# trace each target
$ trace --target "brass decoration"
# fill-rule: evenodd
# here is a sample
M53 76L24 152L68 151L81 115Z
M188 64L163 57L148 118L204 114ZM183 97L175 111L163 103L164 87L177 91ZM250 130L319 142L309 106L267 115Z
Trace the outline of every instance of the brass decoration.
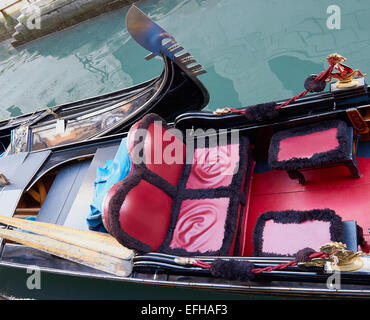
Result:
M356 69L355 70L346 65L341 62L346 62L346 58L337 53L333 53L335 54L331 54L326 58L329 64L334 66L334 69L340 71L335 73L331 72L327 80L330 81L334 78L338 80L335 85L337 89L343 89L352 88L360 85L359 79L353 79L356 77L364 77L367 75L361 73L360 70Z
M219 108L217 109L212 113L216 115L221 115L225 114L230 113L230 108Z
M364 264L361 258L368 255L361 251L355 252L348 250L346 244L339 242L331 242L321 247L320 251L328 255L328 257L320 258L315 258L308 262L301 263L299 264L308 267L324 267L329 263L331 269L339 271L354 271L358 270L362 268Z

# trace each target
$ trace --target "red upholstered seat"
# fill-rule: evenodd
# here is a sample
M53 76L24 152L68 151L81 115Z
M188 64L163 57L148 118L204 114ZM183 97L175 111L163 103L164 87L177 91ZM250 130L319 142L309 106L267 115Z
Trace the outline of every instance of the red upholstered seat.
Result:
M242 218L246 210L246 200L248 192L251 159L248 154L249 146L248 139L242 136L236 141L226 141L222 144L213 146L206 145L195 149L191 163L185 163L186 155L186 146L171 128L157 115L149 114L131 128L128 140L128 149L133 162L132 170L127 177L113 186L106 196L104 204L104 221L107 228L118 241L127 247L143 252L155 251L185 255L195 254L210 255L229 255L244 249L238 246L244 236L240 226L247 220Z
M288 210L286 211L270 211L261 214L257 221L253 232L254 256L294 256L298 250L308 247L316 251L320 251L321 246L332 241L343 242L343 226L342 219L333 210L327 209L313 209L315 210L301 211Z
M281 131L274 134L271 140L269 152L269 164L272 169L286 170L291 178L298 179L300 183L304 183L305 179L301 171L314 168L341 164L347 166L351 173L355 177L359 177L360 173L358 167L354 154L354 150L357 142L357 138L353 133L353 128L347 125L344 121L338 120L330 120Z
M338 132L338 128L330 128L328 129L319 131L306 134L307 135L299 136L288 137L280 141L279 151L277 156L277 160L281 162L295 158L298 159L307 158L311 158L317 153L321 153L328 152L337 148L339 144L337 137Z

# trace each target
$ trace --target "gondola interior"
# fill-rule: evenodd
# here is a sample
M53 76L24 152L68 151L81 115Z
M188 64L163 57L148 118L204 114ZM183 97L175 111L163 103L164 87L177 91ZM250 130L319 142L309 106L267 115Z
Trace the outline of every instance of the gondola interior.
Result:
M38 148L29 135L36 137L37 124L24 134L24 126L13 128L13 122L4 123L0 130L16 130L19 138L4 133L1 142L12 146L12 152L0 157L0 198L2 234L7 235L6 230L23 230L16 238L6 237L2 240L0 266L26 268L32 264L51 272L113 280L139 282L148 280L151 285L178 286L216 290L268 293L281 291L314 295L370 295L369 269L365 253L370 252L370 134L368 125L370 121L369 91L363 76L350 76L357 83L350 88L346 79L342 88L332 81L327 91L297 96L292 99L235 109L226 108L215 112L199 111L208 101L208 94L196 76L204 72L198 64L186 69L187 64L195 62L188 55L174 56L181 49L170 35L133 7L129 18L139 22L130 32L137 41L152 52L148 59L160 54L165 61L165 71L161 76L134 89L125 99L133 99L143 111L123 123L119 121L107 130L102 127L105 121L97 120L98 130L80 130L89 137L74 137L58 140L61 136L53 135L49 142L47 130L55 130L56 120L49 113L39 131L45 138ZM102 232L97 238L116 242L113 247L125 248L128 258L124 260L130 267L117 273L111 272L108 265L102 269L93 261L59 252L39 243L32 245L21 237L34 237L30 220L55 226ZM58 115L65 117L72 111L81 111L73 121L88 121L89 116L105 116L95 98L95 115L89 115L90 102L72 104ZM342 282L349 287L333 292L325 288L327 267L343 271ZM314 264L314 268L301 268L298 263ZM118 102L107 95L103 100L108 103ZM336 65L332 64L324 75L329 76ZM310 77L309 85L317 85L315 78ZM158 86L169 86L163 91L156 91ZM169 109L172 117L162 119ZM8 218L22 218L26 224ZM159 38L151 42L152 32Z

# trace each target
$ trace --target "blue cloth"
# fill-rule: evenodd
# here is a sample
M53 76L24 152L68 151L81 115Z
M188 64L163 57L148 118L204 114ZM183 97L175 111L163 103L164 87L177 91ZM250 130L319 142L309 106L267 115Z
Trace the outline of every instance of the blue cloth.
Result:
M87 223L90 230L103 232L107 232L102 221L102 208L104 197L113 185L126 177L129 173L131 169L131 162L127 147L127 138L123 138L121 142L118 150L114 158L106 161L105 166L97 169L97 176L94 182L94 198L90 206L91 212L87 218Z

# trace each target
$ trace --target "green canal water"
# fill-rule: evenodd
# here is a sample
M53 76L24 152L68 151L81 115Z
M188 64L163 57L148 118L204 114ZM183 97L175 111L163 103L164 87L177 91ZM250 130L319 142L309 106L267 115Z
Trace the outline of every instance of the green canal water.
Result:
M137 6L168 31L204 66L208 73L199 77L209 91L211 99L207 109L213 110L219 107L230 106L237 107L286 98L302 91L305 78L312 73L319 73L327 67L326 56L336 51L347 57L347 64L370 74L370 0L308 0L304 1L288 0L150 0L137 2ZM161 72L162 64L160 59L145 61L144 57L148 52L131 39L125 27L125 16L127 9L122 9L82 23L74 27L14 49L9 49L10 41L0 42L0 118L2 119L43 108L119 89L148 80ZM336 5L338 10L332 13L327 11L330 5Z

